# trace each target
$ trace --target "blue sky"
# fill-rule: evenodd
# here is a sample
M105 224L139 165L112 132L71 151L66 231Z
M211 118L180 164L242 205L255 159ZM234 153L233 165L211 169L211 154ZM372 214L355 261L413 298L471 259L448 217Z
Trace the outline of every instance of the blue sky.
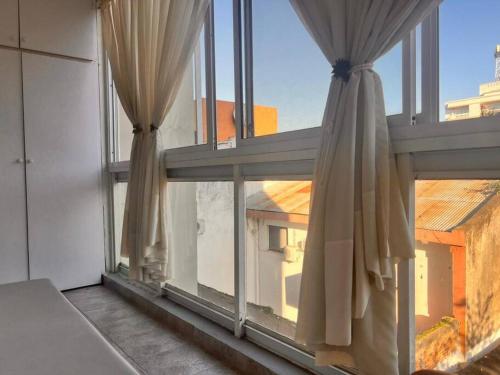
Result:
M479 84L494 80L494 51L496 44L500 44L500 0L445 0L440 8L440 111L443 118L444 101L479 95Z
M253 0L254 77L254 103L278 108L278 131L285 131L320 125L331 76L331 67L300 22L287 0ZM441 6L440 15L440 67L441 113L446 100L455 99L477 95L481 83L494 80L494 64L493 53L495 45L500 43L500 0L445 0ZM218 99L234 100L233 40L231 0L215 0L215 30L217 93ZM402 94L401 44L397 46L375 63L375 68L382 78L386 104L387 114L399 113L402 108Z

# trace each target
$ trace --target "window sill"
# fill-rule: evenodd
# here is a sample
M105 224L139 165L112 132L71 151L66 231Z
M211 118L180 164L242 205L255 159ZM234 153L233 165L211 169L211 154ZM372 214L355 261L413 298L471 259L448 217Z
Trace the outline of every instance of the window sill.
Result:
M191 311L165 298L161 297L151 289L146 286L129 281L119 274L103 274L103 284L107 287L123 296L134 303L140 308L155 318L172 327L180 333L200 346L205 350L243 373L256 374L280 374L303 375L312 373L268 351L249 341L236 338L230 331ZM330 374L348 374L331 368ZM269 336L268 345L272 342Z

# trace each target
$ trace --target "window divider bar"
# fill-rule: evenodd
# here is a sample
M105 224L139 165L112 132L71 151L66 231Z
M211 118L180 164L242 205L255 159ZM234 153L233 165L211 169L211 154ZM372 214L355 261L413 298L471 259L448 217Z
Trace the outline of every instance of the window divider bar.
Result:
M246 105L245 103L246 125L246 137L251 138L255 136L254 119L254 108L253 85L253 53L252 8L252 0L244 0L244 44L245 52L244 56L245 66L245 97Z
M398 315L398 336L397 338L398 344L399 370L400 374L411 374L415 369L415 282L414 259L405 259L400 261L397 267L397 289ZM412 239L412 245L414 249L414 232L415 200L413 162L411 154L407 153L398 155L397 162L401 189L405 208Z
M243 57L242 48L242 37L241 14L241 0L233 0L233 27L234 49L234 75L235 97L235 115L236 137L236 146L238 146L241 139L243 139L244 130L243 115L243 88L242 55Z
M422 118L422 122L426 123L439 124L439 36L439 8L436 8L422 23Z
M215 60L214 22L214 1L212 0L208 9L205 22L205 48L206 70L206 90L207 136L207 142L209 145L211 150L217 150L217 129L216 106L216 83Z
M201 66L202 62L200 49L201 41L197 43L194 52L194 87L196 110L196 124L195 143L196 145L203 144L203 120L202 116L203 110L203 104L201 79L201 74L202 70Z
M245 184L244 179L241 174L240 166L236 164L233 168L234 188L234 279L235 307L234 335L237 337L242 337L246 334L244 325L246 320L246 259L245 255L246 251L246 205Z

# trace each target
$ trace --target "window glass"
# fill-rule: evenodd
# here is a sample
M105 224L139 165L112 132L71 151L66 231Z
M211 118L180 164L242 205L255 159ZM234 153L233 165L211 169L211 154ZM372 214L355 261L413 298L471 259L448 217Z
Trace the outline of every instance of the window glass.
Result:
M222 149L235 147L236 132L235 115L234 116L235 104L234 69L234 62L233 13L232 0L214 0L214 28L216 93L217 146L218 149Z
M164 149L174 148L206 143L206 129L206 123L202 112L202 100L205 90L205 76L201 70L205 63L204 51L202 45L205 33L201 32L200 41L195 50L194 56L189 62L187 66L176 98L172 107L166 117L162 125L158 130L159 136L160 147ZM120 103L118 96L116 94L116 119L118 148L116 157L118 161L129 160L133 136L132 129L132 125Z
M500 47L500 25L498 18L500 11L500 2L496 0L480 0L476 1L460 0L444 1L440 6L439 17L440 105L440 121L448 121L491 116L500 113Z
M375 62L374 67L375 71L380 75L383 86L384 98L386 111L386 115L392 115L402 113L402 42L400 42L384 55Z
M246 240L247 314L248 319L293 340L295 333L303 260L309 210L309 202L311 185L310 181L262 181L262 182L245 182L247 210L246 212L247 226Z
M417 369L432 369L449 370L457 366L465 367L476 356L481 356L497 346L500 338L500 279L498 275L500 260L497 253L500 246L500 180L433 180L416 182L415 197L416 204L415 225L415 275L416 361ZM469 373L482 372L472 366Z
M126 182L114 183L113 200L114 228L115 259L118 261L116 262L129 266L128 257L121 257L121 246L122 232L124 213L125 206L126 194L128 183Z
M169 182L168 187L167 223L170 273L171 277L167 283L228 310L234 311L234 223L233 182Z
M288 1L278 0L254 0L252 4L253 16L253 60L254 120L254 135L258 136L320 126L322 119L330 82L332 68L306 30Z
M416 29L415 33L416 55L416 64L415 66L416 70L416 113L422 113L422 26L423 25L419 24Z

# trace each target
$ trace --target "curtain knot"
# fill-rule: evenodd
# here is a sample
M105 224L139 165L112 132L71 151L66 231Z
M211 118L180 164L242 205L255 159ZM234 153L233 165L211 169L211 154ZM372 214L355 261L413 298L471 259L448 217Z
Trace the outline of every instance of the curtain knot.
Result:
M333 69L332 73L334 78L338 78L342 79L346 83L347 83L352 73L363 70L368 70L373 68L373 64L369 63L361 64L354 66L352 64L349 60L341 58L335 61L335 64L332 65Z
M133 128L133 134L137 134L142 132L144 130L139 126L141 125L134 125ZM150 126L150 132L153 132L157 130L158 128L158 127L152 124Z

